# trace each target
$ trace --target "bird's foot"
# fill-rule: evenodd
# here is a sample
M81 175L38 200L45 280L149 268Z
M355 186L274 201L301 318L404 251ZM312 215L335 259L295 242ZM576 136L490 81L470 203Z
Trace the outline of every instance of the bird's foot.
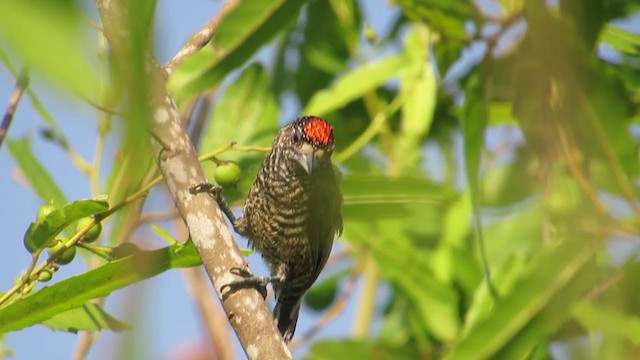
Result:
M207 182L196 184L190 187L189 192L194 195L201 193L206 193L212 196L217 202L221 195L222 187L218 186L212 184Z
M216 202L222 211L229 220L235 229L237 220L235 216L231 210L229 205L222 195L222 187L218 185L214 185L208 182L204 182L192 186L189 188L189 192L194 195L201 193L206 193L210 195Z
M272 283L280 282L283 280L278 276L256 276L246 269L237 267L230 268L230 272L235 275L243 277L243 279L229 283L221 287L220 291L223 293L223 299L226 299L227 296L240 289L249 288L255 288L262 296L265 300L267 296L267 284Z

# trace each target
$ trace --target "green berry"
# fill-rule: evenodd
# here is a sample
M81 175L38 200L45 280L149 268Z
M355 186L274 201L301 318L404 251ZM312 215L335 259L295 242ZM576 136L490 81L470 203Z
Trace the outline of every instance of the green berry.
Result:
M85 233L81 240L86 243L92 243L96 241L101 233L102 227L101 223L97 222L87 233ZM88 217L82 219L77 223L76 230L78 232L94 220Z
M74 258L76 254L76 250L75 246L70 248L65 251L54 261L56 264L63 265L69 264ZM63 248L65 243L69 240L65 236L60 236L55 238L54 244L50 247L49 251L49 255L55 254Z
M47 215L57 209L52 205L50 204L45 204L39 208L37 215L37 221L44 221Z
M224 162L218 165L214 173L214 178L217 184L222 186L226 186L235 185L239 181L241 173L241 169L236 163L232 162Z
M46 282L52 279L53 272L49 269L45 268L46 269L42 269L38 274L38 280L42 282Z

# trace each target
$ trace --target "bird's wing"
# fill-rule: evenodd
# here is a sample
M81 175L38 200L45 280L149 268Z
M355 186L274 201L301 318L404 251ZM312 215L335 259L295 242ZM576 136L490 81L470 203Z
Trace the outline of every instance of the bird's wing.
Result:
M310 199L310 217L308 227L308 234L310 243L316 263L314 279L318 276L326 263L330 254L333 243L334 237L342 232L343 225L341 212L342 202L342 196L339 187L339 183L332 165L330 164L322 171L318 173Z

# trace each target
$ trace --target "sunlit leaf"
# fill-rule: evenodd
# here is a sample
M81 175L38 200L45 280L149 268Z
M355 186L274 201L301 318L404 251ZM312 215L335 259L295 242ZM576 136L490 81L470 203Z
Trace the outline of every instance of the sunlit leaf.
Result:
M70 278L35 292L29 296L20 299L0 309L0 333L18 330L40 323L58 314L81 306L91 299L105 296L116 290L159 274L172 268L193 267L201 264L201 260L193 243L187 242L153 251L142 251L135 254L106 264L82 274Z
M600 41L604 42L610 45L615 49L629 55L637 56L640 55L640 35L631 32L611 24L606 24L600 34Z
M315 342L312 346L307 357L310 360L358 359L385 360L411 360L420 357L416 352L407 347L388 346L384 344L368 340L361 341L355 340L332 341L326 340Z
M453 199L456 195L455 191L446 185L435 183L419 177L405 177L393 178L380 175L353 175L349 174L343 178L341 185L344 198L343 214L346 220L368 220L388 218L396 218L405 216L411 211L410 206L417 204L441 205Z
M201 153L207 153L235 141L240 145L263 146L270 146L273 139L279 128L278 106L270 88L270 78L264 68L258 64L253 64L244 70L236 81L229 85L221 98L213 109L211 117L202 139ZM230 200L246 196L249 188L253 183L258 170L259 164L264 158L264 154L253 152L235 152L231 151L220 155L220 159L237 162L242 171L240 180L235 187L225 187L224 196ZM202 164L208 177L213 180L214 168L213 161Z
M121 332L129 329L130 325L120 321L108 314L103 308L96 304L90 303L86 303L81 306L56 315L42 323L44 325L54 330L66 331L76 333L79 331L90 331L109 330L117 332Z
M294 24L305 1L301 0L278 0L274 1L252 0L247 0L241 2L222 19L217 29L212 45L204 48L186 59L173 73L168 85L172 92L181 99L185 99L205 89L213 87L220 83L227 74L238 67L242 66L250 57L279 33Z
M574 318L582 325L586 328L592 331L600 331L606 334L621 336L636 345L640 345L640 317L629 314L625 314L614 308L607 308L588 301L582 301L574 306L572 313Z
M95 199L77 200L58 208L50 213L43 219L31 223L25 234L24 242L31 244L33 249L39 249L46 245L48 241L65 229L69 225L78 220L92 215L104 212L109 209L109 205L105 197Z
M425 1L395 0L394 2L400 5L406 15L410 18L422 21L437 31L455 38L464 38L466 34L464 27L465 21L472 19L474 15L471 3L464 1L455 1L445 0Z
M561 243L549 246L539 253L528 266L526 272L510 293L503 296L496 304L492 312L466 330L464 335L454 344L445 358L449 359L490 358L508 344L528 323L549 306L551 299L566 287L570 285L576 276L585 266L593 256L595 248L592 244L585 243L584 238L567 240Z
M320 116L335 110L362 96L384 84L391 78L399 74L402 69L410 63L409 58L403 55L391 55L352 70L341 77L329 88L316 93L309 101L303 112L306 114L312 114Z
M26 63L53 79L66 88L90 98L94 95L97 88L97 78L95 69L91 64L91 46L87 46L87 40L82 31L80 14L73 1L30 1L9 0L0 2L0 34L5 42L20 55Z

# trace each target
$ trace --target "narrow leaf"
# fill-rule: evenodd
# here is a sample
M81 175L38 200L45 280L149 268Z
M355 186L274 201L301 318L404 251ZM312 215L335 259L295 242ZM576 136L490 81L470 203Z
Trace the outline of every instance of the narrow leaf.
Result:
M131 326L109 315L103 308L96 304L90 303L86 303L81 306L57 315L43 322L44 325L54 330L58 330L76 333L79 331L90 331L109 330L117 332L128 330Z
M327 340L314 343L311 348L307 359L312 360L354 359L391 360L405 360L421 358L419 354L409 346L393 346L368 340L346 340L340 341Z
M401 55L392 55L370 63L355 69L347 73L335 82L330 88L317 92L310 100L304 111L307 114L322 115L335 110L362 96L387 82L391 78L399 74L399 72L412 62L407 56Z
M187 59L172 73L168 86L179 99L185 99L205 89L213 87L220 83L227 74L241 66L264 45L270 41L279 33L293 24L306 0L277 0L273 1L253 0L246 0L241 2L223 18L216 32L213 43Z
M341 188L344 196L343 217L350 220L364 220L368 221L375 219L404 217L412 210L411 206L418 204L425 204L444 205L456 197L455 191L446 185L435 183L419 177L396 177L392 178L381 175L356 175L345 176L341 183Z
M17 52L26 63L39 70L65 87L81 94L86 97L90 97L94 94L97 87L97 79L96 72L90 61L90 47L83 35L80 11L74 7L75 2L69 1L21 1L9 0L0 2L0 34L7 45Z
M22 172L29 182L32 188L45 204L53 199L55 205L65 204L67 201L64 195L49 173L34 155L31 149L29 137L25 137L20 140L8 140L8 147L9 151L16 161Z
M590 330L623 337L637 346L640 346L640 317L629 314L624 314L617 310L603 307L591 302L584 301L575 305L572 313L574 318L584 327Z
M520 330L547 307L554 296L573 281L577 273L582 270L594 253L595 247L584 242L584 238L577 240L565 241L560 244L548 246L533 260L522 279L514 286L512 291L495 303L494 310L483 319L475 323L452 347L446 359L490 358L516 336Z
M640 55L640 35L630 32L610 24L606 24L601 32L600 40L607 43L617 50L629 55L637 56Z
M201 260L193 243L187 242L153 251L142 251L128 257L112 262L80 275L69 278L54 285L40 290L5 307L0 309L0 333L19 330L42 322L68 310L76 308L95 298L107 296L112 292L132 284L159 274L169 269L197 266L201 264Z

